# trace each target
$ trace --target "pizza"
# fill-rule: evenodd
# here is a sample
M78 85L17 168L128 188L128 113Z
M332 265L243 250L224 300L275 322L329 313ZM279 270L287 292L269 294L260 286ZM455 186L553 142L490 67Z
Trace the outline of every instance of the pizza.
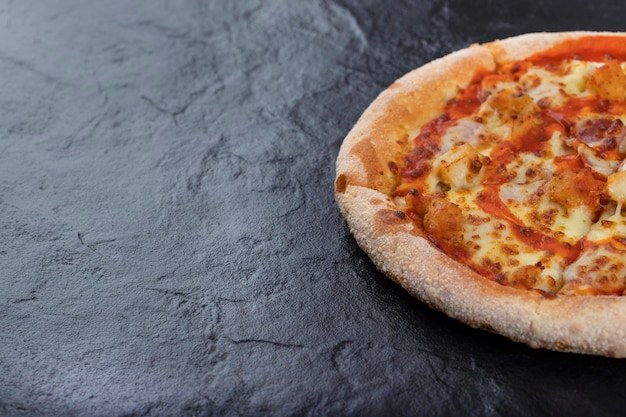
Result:
M358 245L367 253L378 269L428 305L472 326L495 332L537 348L625 358L626 352L626 288L626 33L565 32L528 34L465 48L411 71L384 90L365 111L343 141L336 162L335 199Z

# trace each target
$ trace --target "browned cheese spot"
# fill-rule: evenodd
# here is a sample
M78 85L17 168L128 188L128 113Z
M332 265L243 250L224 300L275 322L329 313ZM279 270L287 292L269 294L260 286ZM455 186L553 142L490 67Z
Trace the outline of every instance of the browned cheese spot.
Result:
M534 288L537 283L541 277L542 269L535 265L526 265L518 268L514 271L511 277L513 282L525 288L530 289Z

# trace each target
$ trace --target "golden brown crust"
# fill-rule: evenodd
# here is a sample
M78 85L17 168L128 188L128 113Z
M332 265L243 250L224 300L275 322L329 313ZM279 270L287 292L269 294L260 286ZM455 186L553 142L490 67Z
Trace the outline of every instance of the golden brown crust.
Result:
M358 243L379 269L413 295L450 316L473 326L493 331L529 345L557 350L620 357L626 357L626 329L615 324L626 318L626 298L605 296L588 297L562 296L547 298L535 291L525 291L503 286L482 277L469 268L454 261L434 247L424 235L419 225L404 216L389 195L396 182L396 168L409 145L408 139L413 137L421 125L441 113L446 102L461 88L467 85L478 72L492 69L498 64L525 58L566 40L584 36L593 36L592 32L549 33L525 35L465 49L428 64L404 76L381 94L369 107L346 138L339 153L336 166L335 194L338 205Z
M547 50L555 46L564 42L590 36L605 36L624 37L624 33L608 32L572 31L573 32L539 33L534 33L526 34L502 40L499 40L483 45L490 50L497 64L502 64L525 59L533 55Z

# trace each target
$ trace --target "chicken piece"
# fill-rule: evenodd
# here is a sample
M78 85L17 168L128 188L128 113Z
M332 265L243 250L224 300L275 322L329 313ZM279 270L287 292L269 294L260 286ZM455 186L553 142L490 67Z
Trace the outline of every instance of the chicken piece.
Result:
M569 171L561 172L556 174L542 186L542 191L547 193L549 199L554 202L564 207L566 213L570 210L583 205L590 209L592 219L598 214L601 208L601 203L606 192L606 184L602 181L595 179L592 172L588 167L576 173Z
M454 245L460 243L462 239L463 225L463 217L461 209L455 204L448 201L442 197L432 197L424 207L425 211L423 219L423 225L426 232L437 240L441 240Z
M587 85L588 90L597 95L603 99L615 101L626 99L626 76L619 62L615 60L609 60L606 64L596 69L590 76Z
M436 160L436 167L438 175L442 182L452 188L468 188L479 184L483 171L483 166L485 162L485 157L481 155L470 145L466 143L451 149Z
M506 121L519 120L532 115L538 111L538 109L531 96L512 89L506 89L508 90L503 90L492 96L489 101L490 107L497 111L501 118Z

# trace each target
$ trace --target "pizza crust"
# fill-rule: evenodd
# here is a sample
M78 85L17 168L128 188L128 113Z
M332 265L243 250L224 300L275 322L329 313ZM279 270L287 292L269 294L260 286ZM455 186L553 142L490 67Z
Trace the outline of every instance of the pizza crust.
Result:
M346 138L340 150L336 165L335 195L338 205L358 243L380 270L420 300L454 318L473 326L495 332L537 348L626 358L626 328L615 324L626 318L626 298L601 296L590 297L560 296L547 297L537 292L520 290L498 284L479 275L469 268L454 261L434 246L412 220L406 218L388 195L397 183L393 165L399 166L405 151L410 149L412 139L423 124L440 114L448 100L482 71L492 71L496 64L525 58L568 39L592 35L591 31L549 34L530 34L482 45L475 45L432 62L405 75L386 90L369 106Z
M574 31L570 32L546 33L534 33L526 34L502 40L499 40L483 45L490 50L494 59L498 64L521 60L525 59L535 54L549 49L564 42L575 40L584 37L594 36L611 37L624 37L625 33L609 32Z

